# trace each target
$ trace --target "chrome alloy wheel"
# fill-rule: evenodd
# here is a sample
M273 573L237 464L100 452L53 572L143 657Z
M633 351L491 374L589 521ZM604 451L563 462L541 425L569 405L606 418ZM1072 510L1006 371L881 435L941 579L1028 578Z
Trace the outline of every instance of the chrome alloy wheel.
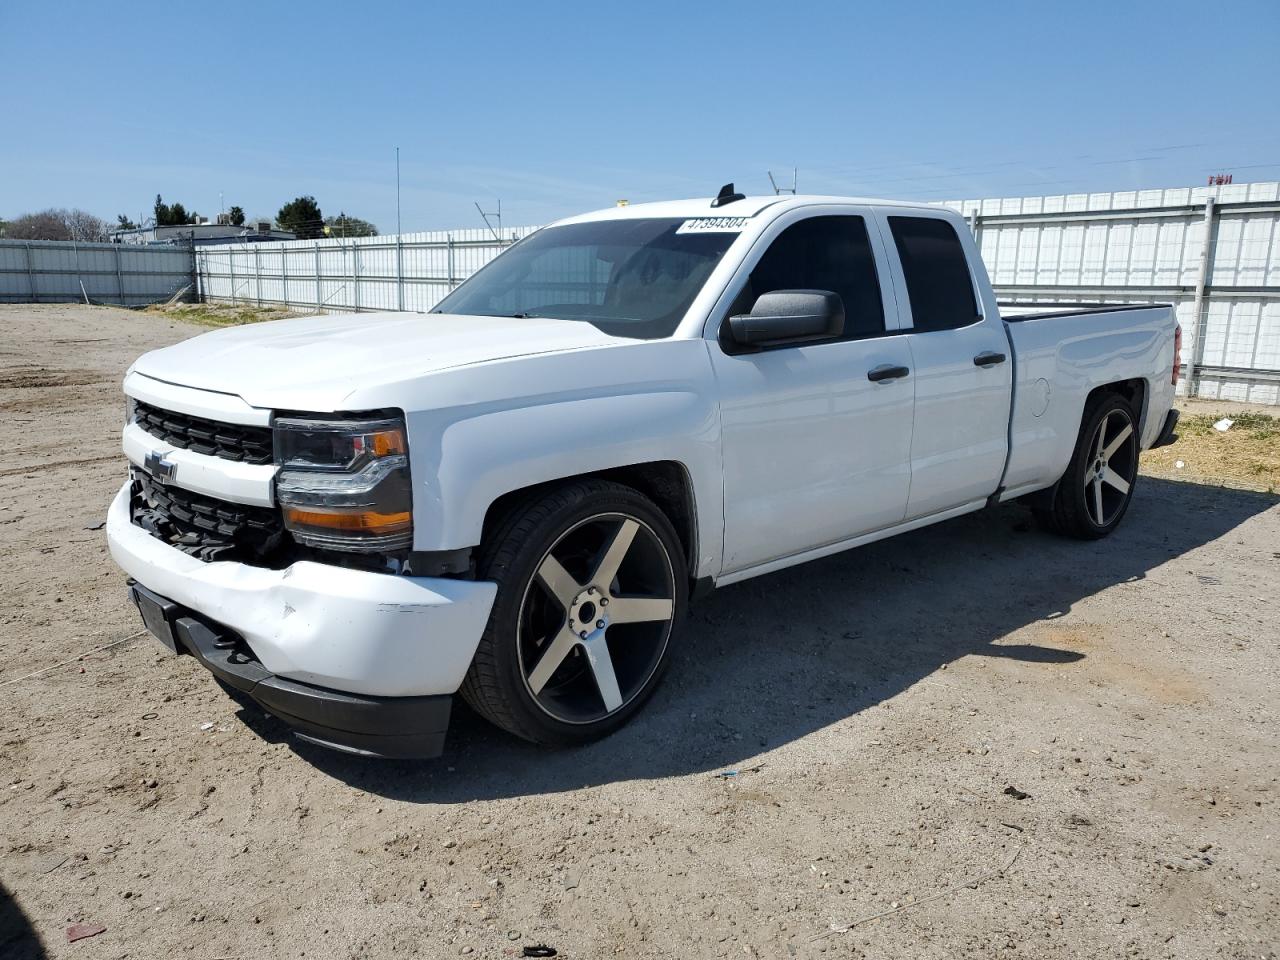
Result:
M1137 466L1137 439L1131 416L1124 409L1112 409L1100 422L1092 444L1093 456L1085 465L1084 476L1085 507L1093 523L1100 527L1106 527L1123 509L1129 497Z
M675 586L672 562L662 541L648 525L628 515L612 513L586 518L564 532L541 559L522 599L516 638L522 676L532 698L543 711L561 722L580 724L596 722L622 709L641 692L661 661L672 630L675 608Z

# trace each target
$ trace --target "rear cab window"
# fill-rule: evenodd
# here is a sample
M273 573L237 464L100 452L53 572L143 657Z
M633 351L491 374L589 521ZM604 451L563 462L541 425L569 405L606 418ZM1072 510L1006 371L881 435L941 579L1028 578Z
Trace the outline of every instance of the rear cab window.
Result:
M975 296L972 278L963 246L951 223L944 219L929 217L888 216L888 221L900 261L907 288L913 323L912 332L925 332L957 329L978 322L981 318Z

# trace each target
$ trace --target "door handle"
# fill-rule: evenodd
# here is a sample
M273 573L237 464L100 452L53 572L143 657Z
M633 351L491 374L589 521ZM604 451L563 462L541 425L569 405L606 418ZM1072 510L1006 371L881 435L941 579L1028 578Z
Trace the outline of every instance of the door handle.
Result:
M1003 363L1007 359L1004 353L988 351L979 354L973 358L974 365L981 367L989 367Z
M867 378L873 382L889 382L909 376L910 370L906 366L887 364L882 364L868 371Z

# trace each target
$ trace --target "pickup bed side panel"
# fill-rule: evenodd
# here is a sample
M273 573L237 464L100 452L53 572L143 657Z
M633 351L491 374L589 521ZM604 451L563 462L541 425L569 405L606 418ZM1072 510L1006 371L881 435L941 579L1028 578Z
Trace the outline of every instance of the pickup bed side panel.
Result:
M519 364L488 364L432 377L422 388L434 394L413 404L421 411L407 415L414 486L415 550L452 550L479 545L487 508L503 494L549 481L645 462L668 461L681 464L692 487L698 555L690 573L703 577L719 571L723 531L718 410L710 390L711 374L704 344L694 339L628 343L624 346L523 359Z
M1005 499L1053 485L1065 471L1078 436L1086 398L1095 387L1113 382L1137 379L1145 381L1146 410L1139 411L1142 449L1156 440L1174 396L1171 378L1175 321L1170 306L1154 306L1146 310L1104 311L1048 317L1006 324L1017 360L1012 429L1012 448L1004 482Z

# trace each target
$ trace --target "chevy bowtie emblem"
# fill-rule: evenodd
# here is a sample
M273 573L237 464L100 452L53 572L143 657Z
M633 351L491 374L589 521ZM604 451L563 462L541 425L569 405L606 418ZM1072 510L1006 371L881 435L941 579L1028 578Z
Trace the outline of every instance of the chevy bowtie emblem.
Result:
M155 451L147 453L144 462L145 468L152 476L161 481L173 480L176 472L176 463L165 459L163 455Z

